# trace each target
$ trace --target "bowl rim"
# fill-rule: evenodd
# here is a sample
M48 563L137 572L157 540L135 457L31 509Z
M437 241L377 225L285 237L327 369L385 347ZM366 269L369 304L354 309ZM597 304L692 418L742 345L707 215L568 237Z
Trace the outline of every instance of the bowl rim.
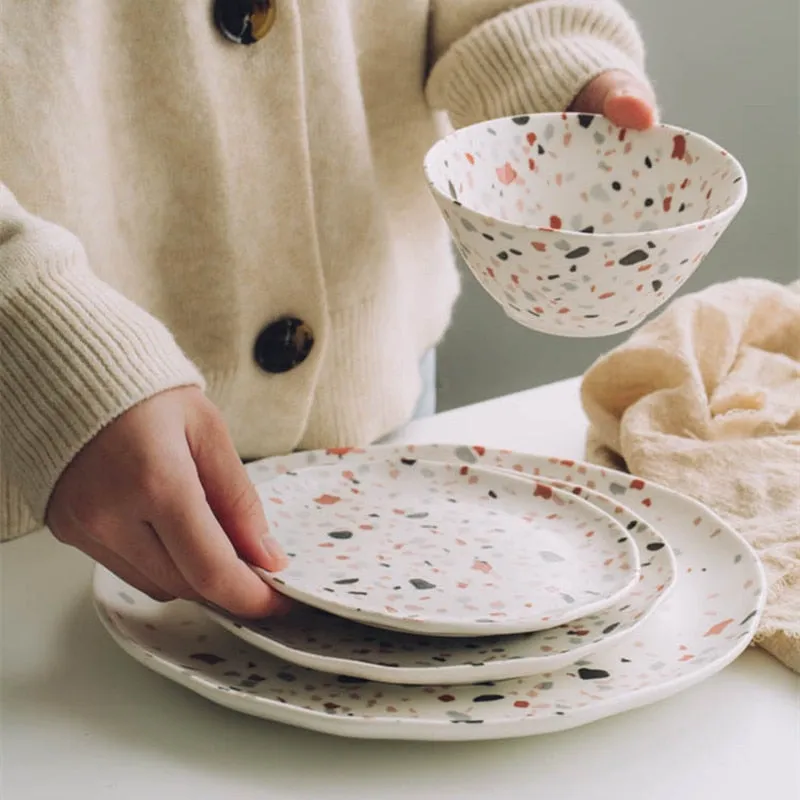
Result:
M667 227L659 227L644 231L619 231L597 230L591 233L569 228L557 228L529 225L512 221L503 217L489 215L465 203L455 200L435 184L430 175L431 164L438 150L444 148L446 144L472 130L478 130L493 124L510 122L523 117L535 118L545 123L548 119L561 121L582 116L599 117L614 125L600 114L585 114L577 112L546 112L516 114L475 123L453 131L438 139L428 150L423 160L423 170L429 190L450 205L457 205L489 222L500 222L521 230L546 234L555 233L581 239L613 238L623 240L655 235L671 235L699 229L719 222L728 217L736 215L743 205L748 195L748 183L746 171L739 160L729 151L708 137L683 127L657 121L648 131L636 131L644 134L657 130L690 136L716 151L731 161L732 167L739 172L738 191L733 201L709 218ZM622 130L634 130L626 128L615 126Z

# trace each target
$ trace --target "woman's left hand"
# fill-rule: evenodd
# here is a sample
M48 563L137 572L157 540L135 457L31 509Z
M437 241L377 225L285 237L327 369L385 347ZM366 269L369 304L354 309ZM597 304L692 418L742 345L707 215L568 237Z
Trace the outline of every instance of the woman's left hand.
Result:
M642 130L649 128L657 121L657 110L655 97L651 88L627 72L619 70L612 70L599 75L583 88L574 101L569 110L586 113L601 114L617 126Z

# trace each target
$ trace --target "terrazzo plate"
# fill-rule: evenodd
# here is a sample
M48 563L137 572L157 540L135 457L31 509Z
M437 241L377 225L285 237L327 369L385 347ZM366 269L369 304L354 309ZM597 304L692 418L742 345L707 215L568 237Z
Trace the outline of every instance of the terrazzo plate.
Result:
M143 665L206 698L240 712L309 729L348 737L437 741L495 739L547 733L570 728L662 700L711 676L735 659L749 644L758 626L765 598L765 579L761 565L749 546L725 523L699 503L631 476L578 463L454 445L386 448L381 455L339 452L298 454L282 459L248 465L255 480L311 463L396 455L451 459L544 474L553 479L576 483L624 500L631 509L663 534L676 556L678 576L671 594L636 631L608 648L569 667L530 677L473 685L420 687L366 682L294 666L258 650L217 626L194 604L179 602L163 605L150 600L99 566L94 573L94 600L100 619L119 646Z
M575 495L513 475L471 466L405 458L381 458L376 461L313 467L289 472L257 485L270 529L292 561L280 574L257 570L266 582L290 597L339 616L381 628L443 636L483 636L544 630L603 610L620 601L639 582L640 564L638 549L621 524L610 515Z
M616 517L633 539L643 557L640 580L634 590L619 603L607 610L552 629L534 633L474 639L430 637L390 631L382 631L305 606L298 606L289 616L251 621L231 617L217 610L206 609L206 614L226 629L259 649L295 664L328 673L391 683L421 684L444 683L473 683L477 681L508 679L563 668L590 654L594 654L630 633L652 614L674 584L676 567L672 551L661 536L639 517L607 497L582 487L561 483L559 487L576 493Z

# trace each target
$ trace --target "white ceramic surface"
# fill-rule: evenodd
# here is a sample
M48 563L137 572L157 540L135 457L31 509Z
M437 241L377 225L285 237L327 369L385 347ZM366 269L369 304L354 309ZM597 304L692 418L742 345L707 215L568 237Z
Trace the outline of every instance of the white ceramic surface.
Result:
M554 113L493 120L460 129L434 145L425 158L425 170L430 188L461 254L477 279L513 320L538 331L565 336L604 336L632 329L671 297L697 268L744 204L747 192L744 169L730 154L703 136L674 126L658 125L646 132L618 128L600 116Z
M576 493L616 517L629 533L642 556L641 577L634 590L611 608L552 629L533 633L476 639L430 637L391 631L382 631L301 605L286 617L250 621L233 618L220 611L205 609L209 616L233 634L262 650L292 663L329 673L391 683L419 684L442 683L473 683L477 681L507 679L563 668L606 647L631 633L650 616L672 587L676 576L674 555L663 538L643 520L613 500L583 487L559 482L559 487Z
M408 687L344 679L286 664L225 632L192 604L177 602L166 606L149 600L100 567L95 571L94 594L97 612L112 637L125 651L149 668L211 700L241 712L338 735L368 738L436 740L505 738L564 730L660 700L712 676L736 658L752 640L762 612L766 589L763 569L749 546L718 517L698 503L640 479L579 463L463 446L407 446L388 451L410 457L455 458L468 463L483 461L486 465L547 474L550 478L577 483L624 500L638 515L661 531L675 552L679 576L671 595L633 635L576 665L541 675L480 685ZM341 463L349 454L306 453L250 466L254 478L328 459ZM387 457L374 451L366 457Z
M382 628L444 636L482 636L543 630L603 610L621 600L637 583L640 573L638 549L616 519L576 496L518 476L474 467L391 457L370 462L314 467L278 476L257 486L271 531L292 560L288 567L276 575L258 569L264 580L288 596L340 616Z

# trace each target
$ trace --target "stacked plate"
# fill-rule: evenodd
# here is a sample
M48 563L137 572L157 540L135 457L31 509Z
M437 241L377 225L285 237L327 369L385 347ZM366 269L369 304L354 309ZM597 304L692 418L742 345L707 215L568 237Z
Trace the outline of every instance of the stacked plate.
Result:
M291 557L290 567L277 574L261 573L265 581L298 602L289 616L250 622L189 603L156 604L99 567L95 577L95 606L116 641L140 662L213 700L246 713L345 736L442 740L510 737L565 729L661 699L718 671L737 656L754 636L766 592L760 563L744 541L710 511L691 500L637 478L575 462L468 446L426 445L304 453L250 466L271 528Z

